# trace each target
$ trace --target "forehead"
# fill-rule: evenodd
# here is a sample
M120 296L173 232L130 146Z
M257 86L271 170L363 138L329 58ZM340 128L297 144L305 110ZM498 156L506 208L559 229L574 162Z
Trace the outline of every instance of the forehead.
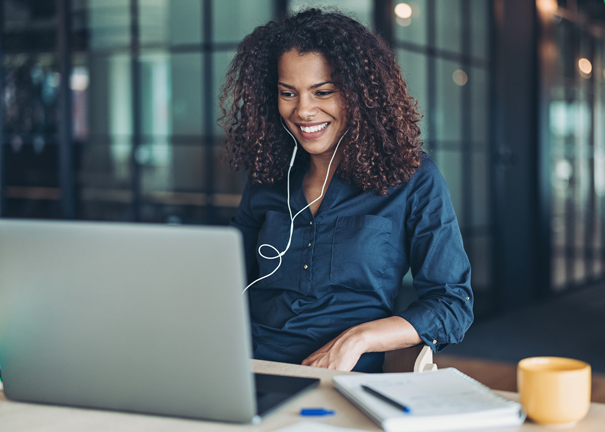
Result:
M298 83L301 84L308 84L312 85L317 83L331 80L331 69L330 65L326 59L322 54L313 52L302 54L295 50L291 50L283 54L280 59L278 65L278 73L279 81L290 84Z

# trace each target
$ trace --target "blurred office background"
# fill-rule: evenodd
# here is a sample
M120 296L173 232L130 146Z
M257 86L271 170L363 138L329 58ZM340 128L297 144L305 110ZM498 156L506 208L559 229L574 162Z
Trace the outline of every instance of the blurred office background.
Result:
M601 0L339 0L324 1L288 0L1 0L0 83L3 98L0 107L0 216L5 217L186 224L226 224L237 208L245 179L243 173L231 173L222 158L223 131L217 126L217 95L238 42L257 25L310 5L335 6L378 31L394 49L411 92L424 115L421 127L426 148L446 178L472 264L477 316L483 317L540 299L605 282L605 2Z

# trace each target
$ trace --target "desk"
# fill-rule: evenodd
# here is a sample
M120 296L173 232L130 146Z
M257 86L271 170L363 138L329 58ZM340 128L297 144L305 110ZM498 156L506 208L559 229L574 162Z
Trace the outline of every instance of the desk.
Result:
M253 367L256 372L321 378L321 382L318 388L302 396L269 416L259 426L228 424L114 412L31 404L8 401L0 390L0 431L5 432L43 432L122 431L143 431L147 432L160 431L180 432L189 431L203 432L210 431L224 432L231 431L245 431L250 432L273 431L302 420L298 413L301 407L323 407L337 410L334 417L318 418L317 421L339 426L374 431L382 430L338 393L331 384L332 376L345 373L296 365L253 360ZM593 403L586 418L575 427L565 431L598 432L605 432L605 405ZM552 429L527 422L520 427L499 429L489 429L489 431L543 431ZM498 392L505 397L517 400L516 393Z

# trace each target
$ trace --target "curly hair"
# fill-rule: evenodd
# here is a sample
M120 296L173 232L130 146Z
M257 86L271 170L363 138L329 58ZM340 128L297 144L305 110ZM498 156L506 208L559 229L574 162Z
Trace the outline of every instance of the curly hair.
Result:
M229 68L219 103L223 114L219 122L227 134L226 147L232 156L230 164L233 169L245 168L252 182L270 185L284 177L290 160L292 144L291 139L281 125L278 109L278 61L284 53L294 50L301 54L310 53L321 53L332 67L332 78L347 108L347 125L350 130L343 141L344 148L338 169L339 176L365 191L374 190L382 195L387 195L387 189L409 181L419 166L422 154L419 123L421 116L417 109L417 101L407 94L407 87L394 54L381 38L356 21L340 13L309 9L278 22L273 21L257 28L243 39ZM309 158L308 153L299 147L298 157Z

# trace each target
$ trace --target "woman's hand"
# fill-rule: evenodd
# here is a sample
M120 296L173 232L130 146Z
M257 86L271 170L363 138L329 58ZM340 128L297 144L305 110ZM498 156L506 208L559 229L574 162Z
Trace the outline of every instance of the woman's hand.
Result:
M362 354L367 351L363 339L363 328L361 332L359 326L355 326L345 331L318 350L313 353L302 362L302 365L334 369L344 371L349 371L353 369Z
M414 328L407 320L397 316L386 318L361 324L346 330L334 339L302 361L302 365L347 371L352 370L363 353L368 352L378 352L389 351L416 345L423 342Z

